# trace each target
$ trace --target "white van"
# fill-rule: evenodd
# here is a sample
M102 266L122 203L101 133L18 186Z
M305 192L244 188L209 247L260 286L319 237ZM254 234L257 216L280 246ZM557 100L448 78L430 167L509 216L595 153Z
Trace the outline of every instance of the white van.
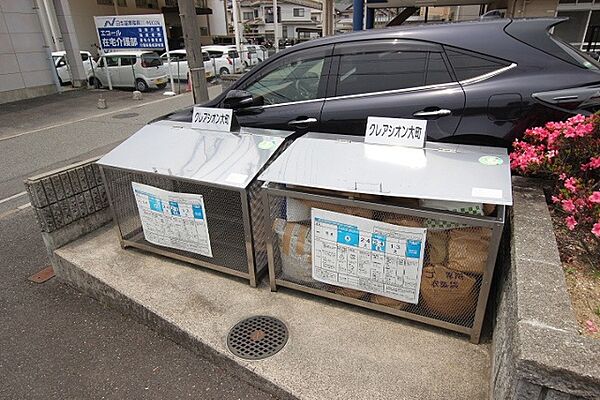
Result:
M107 72L110 72L110 77L112 85L116 87L132 87L142 92L152 88L156 88L161 89L165 88L168 82L168 71L161 59L155 52L145 51L121 51L106 54L105 59L101 57L95 70L95 76L90 79L90 84L98 88L104 86L108 87L108 79Z
M187 58L187 54L185 49L176 50L170 51L171 59L171 71L174 79L183 80L187 80L189 69ZM223 58L211 58L208 52L203 50L202 52L203 58L203 63L205 71L205 77L208 79L215 77L215 74L220 75L223 71L226 75L229 71L227 60ZM163 64L168 66L167 53L163 53L161 57Z
M255 65L259 63L259 57L257 51L259 46L257 45L242 45L242 59L247 67L250 67Z
M235 73L242 73L244 70L244 64L241 59L239 54L235 48L235 46L223 45L211 45L203 47L203 50L207 51L211 58L220 58L225 60L226 64L224 64L219 71L220 75Z
M66 51L55 51L57 52L52 52L52 56L59 80L61 85L67 83L71 82L71 77L70 68L66 60ZM88 79L93 75L93 71L96 67L96 62L94 61L91 53L87 51L81 51L80 53L86 75L86 79Z

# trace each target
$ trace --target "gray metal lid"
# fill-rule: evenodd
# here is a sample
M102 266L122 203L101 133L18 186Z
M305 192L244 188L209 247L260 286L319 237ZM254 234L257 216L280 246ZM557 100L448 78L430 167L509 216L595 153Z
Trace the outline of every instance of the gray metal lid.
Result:
M239 133L232 133L192 129L190 123L167 121L160 121L145 126L98 161L100 165L149 173L155 173L236 188L246 188L283 142L292 132L243 127Z
M274 161L259 177L262 181L332 190L400 197L508 205L512 205L511 175L508 155L506 149L489 147L428 142L425 149L417 149L364 143L364 137L315 133L309 133L299 138Z

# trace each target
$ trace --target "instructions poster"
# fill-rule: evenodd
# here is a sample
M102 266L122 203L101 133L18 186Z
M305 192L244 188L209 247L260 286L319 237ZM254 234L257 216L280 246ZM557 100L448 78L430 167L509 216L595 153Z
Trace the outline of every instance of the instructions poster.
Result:
M205 256L212 257L210 241L204 204L202 195L181 193L167 191L154 187L138 183L132 182L133 189L142 225L144 236L147 241L154 244L200 254Z
M405 227L340 213L313 208L311 212L312 238L312 276L315 280L334 285L346 287L389 297L401 301L414 304L418 303L420 283L425 249L426 228Z

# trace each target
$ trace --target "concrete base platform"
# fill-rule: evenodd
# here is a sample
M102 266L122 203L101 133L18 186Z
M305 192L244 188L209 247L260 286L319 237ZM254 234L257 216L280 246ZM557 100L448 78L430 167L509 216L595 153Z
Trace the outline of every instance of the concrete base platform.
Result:
M430 399L484 399L488 397L489 373L489 345L471 345L467 337L388 316L287 290L272 293L265 284L255 290L242 281L231 277L132 249L120 249L116 232L106 226L54 252L55 270L60 278L102 301L142 320L151 327L185 346L212 356L232 372L279 397L306 399ZM240 320L252 315L269 315L282 319L288 327L291 336L285 347L276 355L261 361L247 361L233 356L226 347L227 332Z

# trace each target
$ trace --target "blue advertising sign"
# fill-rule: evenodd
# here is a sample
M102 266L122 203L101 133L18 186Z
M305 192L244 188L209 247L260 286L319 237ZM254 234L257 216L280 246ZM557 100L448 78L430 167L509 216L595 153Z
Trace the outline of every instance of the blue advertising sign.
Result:
M167 48L164 25L164 19L162 14L152 14L148 15L131 15L115 16L95 17L95 23L98 35L99 45L104 52L120 50L150 50Z

